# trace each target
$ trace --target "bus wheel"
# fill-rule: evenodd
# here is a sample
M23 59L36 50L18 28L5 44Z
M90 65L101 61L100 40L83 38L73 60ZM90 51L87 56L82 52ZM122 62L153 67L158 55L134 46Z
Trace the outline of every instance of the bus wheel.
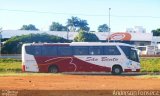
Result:
M112 70L112 74L115 75L120 75L122 72L122 67L118 65L114 65L116 66L113 66Z
M50 74L51 73L58 73L58 67L56 66L50 66L48 70Z

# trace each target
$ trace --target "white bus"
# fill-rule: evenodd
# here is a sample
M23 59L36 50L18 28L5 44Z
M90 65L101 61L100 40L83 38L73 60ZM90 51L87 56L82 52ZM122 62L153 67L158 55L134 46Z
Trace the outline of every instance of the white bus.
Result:
M139 46L135 47L139 50L140 50L139 55L156 55L158 52L158 46L148 45L146 46Z
M140 65L139 58L136 51L135 47L127 44L121 43L111 43L91 42L75 42L71 43L46 43L40 44L36 43L28 44L24 44L22 47L22 71L31 72L48 72L52 73L65 72L110 72L113 74L120 74L123 72L139 72L140 70Z

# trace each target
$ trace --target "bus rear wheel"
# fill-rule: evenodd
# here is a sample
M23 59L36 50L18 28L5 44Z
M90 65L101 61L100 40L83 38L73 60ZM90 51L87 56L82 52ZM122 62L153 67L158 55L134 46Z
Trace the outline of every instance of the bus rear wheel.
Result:
M115 75L120 75L122 73L122 69L121 66L113 66L112 70L112 74Z
M58 67L56 66L50 66L48 70L50 74L51 73L58 73Z

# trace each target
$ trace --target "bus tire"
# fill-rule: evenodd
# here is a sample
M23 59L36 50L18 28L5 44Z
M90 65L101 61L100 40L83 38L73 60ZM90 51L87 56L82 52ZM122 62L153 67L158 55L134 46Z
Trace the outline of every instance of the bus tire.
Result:
M123 71L121 66L120 65L116 65L112 67L112 74L115 75L120 75L122 72Z
M59 70L57 66L53 65L49 67L48 70L49 73L58 73L58 69Z

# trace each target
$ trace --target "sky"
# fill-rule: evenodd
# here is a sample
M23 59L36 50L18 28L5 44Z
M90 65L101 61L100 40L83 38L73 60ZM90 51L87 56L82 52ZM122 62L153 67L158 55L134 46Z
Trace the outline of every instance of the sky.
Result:
M63 25L66 25L67 19L71 18L71 16L76 16L82 19L87 20L88 23L91 31L97 31L98 26L104 24L110 25L109 24L109 8L111 8L110 13L110 24L111 32L125 32L127 27L128 28L132 28L135 26L141 26L145 27L147 32L149 32L154 29L160 28L160 0L0 0L0 26L4 30L15 30L19 29L24 25L33 24L39 29L43 31L47 31L49 30L49 26L54 22L58 22Z

